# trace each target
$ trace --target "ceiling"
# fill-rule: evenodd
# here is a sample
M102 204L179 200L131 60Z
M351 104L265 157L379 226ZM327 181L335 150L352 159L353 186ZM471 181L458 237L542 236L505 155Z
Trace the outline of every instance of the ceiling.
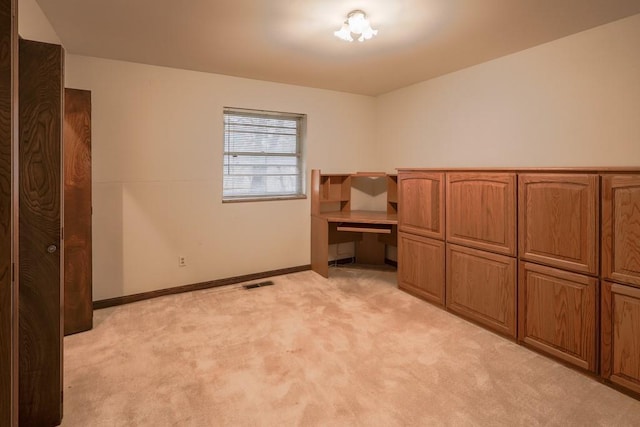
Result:
M640 13L640 0L267 0L187 0L37 0L69 53L193 70L370 95L376 95L499 57L635 14ZM333 36L350 10L361 9L367 13L373 28L380 30L378 36L364 43L343 41Z

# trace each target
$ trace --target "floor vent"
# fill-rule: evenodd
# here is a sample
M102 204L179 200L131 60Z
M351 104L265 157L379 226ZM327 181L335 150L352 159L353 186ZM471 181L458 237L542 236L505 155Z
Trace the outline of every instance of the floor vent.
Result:
M249 290L247 289L252 289L266 286L270 286L274 285L274 282L272 281L265 281L263 282L256 283L245 285L243 285L243 288Z

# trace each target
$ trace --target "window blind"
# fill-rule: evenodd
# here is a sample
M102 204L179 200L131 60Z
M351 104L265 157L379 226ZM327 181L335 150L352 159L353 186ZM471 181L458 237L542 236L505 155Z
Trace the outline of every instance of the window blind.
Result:
M299 197L304 195L302 151L302 137L305 115L224 108L224 157L223 200L255 198L268 198Z

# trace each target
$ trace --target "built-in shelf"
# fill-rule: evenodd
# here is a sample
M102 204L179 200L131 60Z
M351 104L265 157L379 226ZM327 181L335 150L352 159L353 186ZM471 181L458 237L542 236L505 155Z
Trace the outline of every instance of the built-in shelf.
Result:
M387 174L383 172L357 172L353 174L350 176L355 177L362 177L375 178L379 178L387 176Z
M398 208L398 197L397 182L398 178L395 174L393 175L387 175L387 213L393 213L397 214Z
M351 198L352 178L371 178L375 179L386 178L386 183L387 195L386 212L380 212L386 216L388 214L397 215L397 175L392 175L381 172L358 172L350 174L346 173L330 174L323 174L318 170L312 170L312 214L317 215L335 211L340 212L351 212Z

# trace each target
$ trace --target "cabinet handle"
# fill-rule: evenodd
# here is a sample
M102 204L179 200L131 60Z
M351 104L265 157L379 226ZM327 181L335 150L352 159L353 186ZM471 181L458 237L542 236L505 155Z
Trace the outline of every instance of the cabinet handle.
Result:
M58 247L54 244L48 245L47 252L51 254L55 252L56 252L57 248Z

